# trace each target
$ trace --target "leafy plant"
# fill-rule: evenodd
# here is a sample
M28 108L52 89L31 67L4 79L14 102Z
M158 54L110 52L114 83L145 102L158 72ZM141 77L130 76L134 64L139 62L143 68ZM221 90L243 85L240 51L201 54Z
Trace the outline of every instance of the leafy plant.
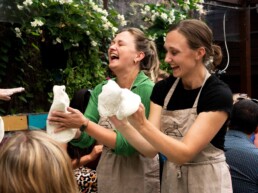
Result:
M149 38L155 41L159 52L159 57L161 61L161 68L169 72L171 68L166 64L164 63L165 51L163 47L164 43L164 39L168 30L170 25L178 22L183 19L190 18L199 17L202 15L203 11L201 3L203 3L203 0L171 0L169 1L164 1L164 3L150 4L152 3L133 3L132 6L135 11L140 11L142 20L143 22L141 26L140 25L141 29L145 31Z
M77 90L83 88L92 88L108 76L107 63L107 48L112 37L119 27L126 25L125 18L110 6L108 11L103 8L102 4L99 4L92 0L15 0L17 6L13 8L13 15L20 19L16 23L12 24L11 28L15 35L18 50L16 55L17 61L23 72L20 86L24 86L26 90L31 95L25 95L23 107L31 112L36 111L44 111L48 110L52 99L52 87L56 84L62 84L66 85L66 92L71 96ZM4 68L7 64L0 63L0 67ZM2 60L7 59L3 56ZM45 100L49 103L43 102Z

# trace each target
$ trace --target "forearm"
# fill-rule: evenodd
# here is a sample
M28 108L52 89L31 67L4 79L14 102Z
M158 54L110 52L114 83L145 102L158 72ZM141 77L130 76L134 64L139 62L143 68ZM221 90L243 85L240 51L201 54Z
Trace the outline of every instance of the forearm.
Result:
M135 149L142 154L147 157L154 157L157 153L157 152L153 146L134 128L133 127L130 123L127 122L127 124L121 125L117 128L121 133Z
M116 133L110 129L107 129L91 121L89 121L88 125L85 131L87 132L87 134L97 140L99 143L104 145L112 149L114 149L116 144Z
M159 152L166 156L169 161L179 164L179 165L184 163L188 161L190 158L188 153L187 146L180 141L166 135L158 130L151 122L147 121L146 122L140 129L139 127L139 133Z
M72 162L73 169L75 169L84 165L85 165L90 162L93 161L92 157L89 153L88 155L83 156L80 158L80 162L78 159L73 159Z

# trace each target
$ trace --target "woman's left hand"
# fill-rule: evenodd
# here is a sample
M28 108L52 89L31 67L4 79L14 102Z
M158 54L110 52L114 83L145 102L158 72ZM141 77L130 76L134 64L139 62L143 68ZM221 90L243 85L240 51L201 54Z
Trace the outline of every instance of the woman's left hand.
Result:
M48 118L49 124L55 125L57 127L55 131L57 132L62 131L68 129L78 128L87 121L88 121L87 119L79 110L68 107L67 109L68 113L63 112L59 111L53 111L49 114Z
M127 119L128 118L125 118L121 120L120 120L114 115L110 117L109 118L109 119L115 127L115 128L119 130L120 129L124 127L129 123Z

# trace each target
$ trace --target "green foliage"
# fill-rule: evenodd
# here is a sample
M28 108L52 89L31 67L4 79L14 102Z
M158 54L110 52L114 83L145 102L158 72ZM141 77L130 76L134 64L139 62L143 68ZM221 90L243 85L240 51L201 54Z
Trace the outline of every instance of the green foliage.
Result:
M16 85L25 87L26 93L18 97L21 104L17 105L22 107L21 113L26 111L31 112L48 111L52 101L52 89L54 85L65 85L67 93L71 97L76 90L83 88L92 88L102 81L108 76L107 63L107 50L111 39L120 26L126 25L123 15L121 15L110 6L108 12L103 8L102 4L98 4L91 0L15 0L17 7L13 7L13 15L20 19L9 27L13 37L7 37L14 42L17 49L15 56L15 65L19 66L19 77L17 77L11 82L16 82ZM12 47L0 46L0 65L1 73L5 72L5 68L10 64L9 57L13 57L6 51ZM13 112L19 111L16 105ZM13 84L8 84L9 88Z

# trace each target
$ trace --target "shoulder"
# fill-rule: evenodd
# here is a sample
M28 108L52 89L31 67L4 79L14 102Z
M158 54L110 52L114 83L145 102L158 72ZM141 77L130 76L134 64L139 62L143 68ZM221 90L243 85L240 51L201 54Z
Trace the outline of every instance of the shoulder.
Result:
M169 77L162 80L156 83L154 87L154 90L166 92L170 91L169 90L172 86L176 79L176 78L171 75Z
M228 85L226 84L221 80L212 74L208 79L203 87L200 97L200 104L198 104L203 111L212 111L221 110L230 113L233 103L233 95Z
M225 147L226 153L228 153L232 151L239 152L243 152L240 154L245 155L251 153L251 157L256 156L258 156L258 148L256 148L254 144L250 141L247 135L242 132L234 130L228 130L225 136ZM258 164L258 160L257 158L257 162Z
M164 100L168 92L172 86L176 79L176 78L171 75L169 77L162 80L156 83L153 89L153 91L151 97L151 101L158 105L163 106Z

